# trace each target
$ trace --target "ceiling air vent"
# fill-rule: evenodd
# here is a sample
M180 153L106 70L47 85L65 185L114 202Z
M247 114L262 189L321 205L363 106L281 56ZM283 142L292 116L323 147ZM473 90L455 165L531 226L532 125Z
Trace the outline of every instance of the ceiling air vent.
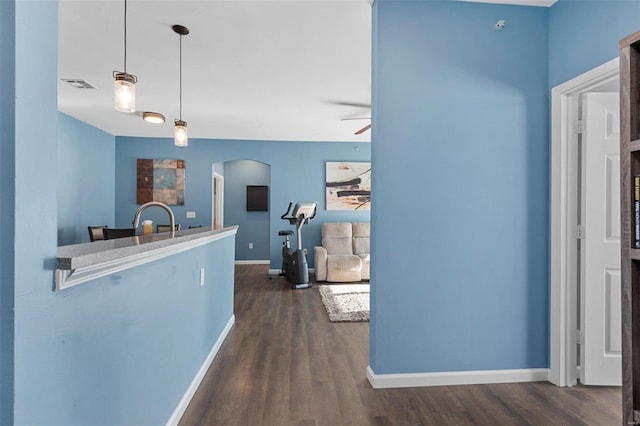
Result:
M63 79L61 80L67 83L73 87L79 89L95 89L97 88L90 83L82 79Z

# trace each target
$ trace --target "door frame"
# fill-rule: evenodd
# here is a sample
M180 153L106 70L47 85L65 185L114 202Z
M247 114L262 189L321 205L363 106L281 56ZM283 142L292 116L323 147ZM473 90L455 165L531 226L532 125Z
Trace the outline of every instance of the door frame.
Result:
M577 95L619 76L619 60L618 57L551 89L551 199L550 282L550 367L548 380L558 386L574 386L578 379L576 338L578 301L577 299L578 279L576 266L578 253L576 240L577 202L577 151L568 148L577 140L576 121L571 117L577 117L578 107Z
M224 227L224 176L212 170L212 203L211 226L212 230L216 229L215 226L215 218L218 217L220 218L220 228Z

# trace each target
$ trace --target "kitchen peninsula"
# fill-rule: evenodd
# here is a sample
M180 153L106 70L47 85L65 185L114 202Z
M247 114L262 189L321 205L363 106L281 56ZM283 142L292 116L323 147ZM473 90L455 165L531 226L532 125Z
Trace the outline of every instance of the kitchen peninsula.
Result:
M169 256L226 238L234 237L237 231L237 226L215 230L208 228L198 228L181 231L148 234L132 237L105 240L59 247L57 251L57 268L55 272L55 290L59 291L102 277Z

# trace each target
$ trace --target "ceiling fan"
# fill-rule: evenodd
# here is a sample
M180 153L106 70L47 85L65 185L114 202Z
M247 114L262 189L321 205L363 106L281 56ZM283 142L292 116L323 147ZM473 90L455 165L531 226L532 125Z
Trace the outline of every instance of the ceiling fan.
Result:
M330 100L329 102L336 105L343 106L353 107L361 109L367 109L370 114L371 108L371 103L353 102L334 100ZM371 122L369 124L358 130L353 135L359 135L367 131L372 127ZM371 117L353 117L351 118L344 118L340 121L355 120L371 120Z
M367 125L360 129L355 132L354 135L359 135L365 132L371 128L371 123L367 124ZM371 120L371 118L369 117L360 117L356 118L347 118L341 119L341 121L356 120Z

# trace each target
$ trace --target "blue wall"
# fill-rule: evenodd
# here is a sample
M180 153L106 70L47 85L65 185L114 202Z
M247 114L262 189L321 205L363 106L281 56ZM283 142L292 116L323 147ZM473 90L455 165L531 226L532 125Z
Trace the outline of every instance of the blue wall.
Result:
M13 249L15 232L15 193L14 189L15 169L15 64L15 1L0 1L0 76L0 145L0 424L9 425L13 423L13 411L14 327L14 253Z
M284 209L289 200L318 199L324 208L324 161L373 159L373 231L371 363L375 373L547 367L548 330L548 85L554 86L616 56L618 39L637 29L638 1L561 1L549 10L490 5L435 2L377 2L374 7L373 153L365 143L355 152L352 144L310 144L191 140L188 150L173 148L171 139L116 138L117 193L116 226L128 226L135 210L135 158L186 158L187 166L187 209L200 212L195 222L210 223L212 162L237 159L254 159L272 165L272 210ZM180 312L170 310L175 295L162 278L174 273L195 279L198 259L178 258L140 279L145 267L120 274L119 280L90 284L55 295L51 291L57 235L56 105L57 1L19 1L5 0L0 1L0 184L1 316L0 341L0 424L7 424L18 423L96 423L86 412L93 409L105 423L130 422L163 423L194 371L182 377L161 371L162 386L151 376L165 356L193 371L204 348L210 346L215 330L175 338L203 338L202 347L186 339L170 350L158 343L156 332L140 322L146 314L176 334L182 323L166 323L166 318L211 321L215 329L224 318L192 317L193 304L182 299ZM319 237L319 222L342 220L368 220L365 214L320 211L307 240ZM272 267L278 265L279 243L271 238ZM165 311L148 308L150 296L155 301L168 300ZM271 236L286 225L271 218ZM197 347L193 354L174 354L188 344ZM497 19L508 20L502 33L492 28ZM88 362L94 356L101 356L108 368ZM203 248L197 257L218 258ZM147 389L146 396L167 400L163 403L139 397ZM132 412L134 401L149 412ZM150 289L146 277L162 282ZM127 368L113 372L115 360ZM124 344L134 343L128 352L121 351Z
M212 164L222 161L249 159L271 165L270 208L270 252L271 268L276 269L280 267L281 240L277 236L278 230L295 228L279 218L291 201L319 201L319 208L317 218L303 229L304 246L312 252L313 246L321 244L320 230L322 222L351 221L369 221L369 211L325 211L325 161L370 161L370 143L342 143L338 142L316 143L301 143L291 142L190 139L187 150L175 147L171 138L150 138L116 137L116 226L129 226L136 210L136 158L177 158L186 160L185 206L172 206L177 221L184 227L194 223L210 226L212 198ZM166 215L161 209L150 209L144 214L151 219L166 221ZM197 211L197 219L186 219L186 211ZM307 256L312 266L313 256ZM225 167L225 180L228 172ZM372 174L377 173L374 167Z
M269 229L271 211L246 211L246 185L263 185L270 186L270 166L256 161L246 160L237 160L225 163L224 168L225 177L224 182L224 226L238 225L239 229L236 238L236 260L268 260L270 256L270 236ZM249 242L253 243L253 249L248 248Z
M1 91L13 104L0 98L2 131L2 224L10 227L3 230L2 257L2 402L1 424L37 425L162 424L168 419L232 313L234 242L231 238L143 266L60 293L52 292L57 242L57 158L58 118L56 92L57 82L57 41L58 1L21 1L15 2L15 35L7 35L12 27L13 1L0 1L1 24L0 33L2 68ZM203 265L207 268L205 286L199 287L198 272ZM15 41L15 60L4 48ZM9 307L15 307L15 321L12 334ZM14 271L3 267L15 263ZM8 122L14 112L14 125Z
M29 367L20 378L21 387L29 391L28 399L24 394L16 411L16 423L28 425L162 425L167 421L233 313L233 266L234 238L228 238L82 285L48 297L39 309L31 314L32 320L20 333L32 337L24 346L31 352ZM199 286L199 269L205 267L205 285Z
M374 4L374 126L372 136L373 183L372 312L370 339L370 362L374 373L407 373L548 367L549 335L548 331L549 163L548 134L548 9L441 1L379 1ZM506 19L507 26L500 32L494 26L497 19Z
M551 88L578 76L598 66L619 56L619 40L640 29L640 1L635 0L627 1L592 1L560 0L550 9L549 28L549 84Z
M13 281L2 285L14 285L15 314L14 337L14 420L16 424L26 424L25 417L28 413L39 413L44 416L56 415L49 410L41 411L38 402L59 391L63 383L57 381L55 386L46 386L60 365L54 362L56 351L53 347L36 344L47 338L51 323L53 273L57 243L57 194L57 43L58 1L15 1L15 117L14 162L15 189L14 256L15 268ZM34 377L33 370L37 370L42 374ZM53 417L42 417L51 423Z
M115 137L107 133L64 114L60 113L58 124L58 245L63 245L89 242L87 226L105 225L114 226L115 220Z
M560 0L550 9L549 30L550 45L549 50L549 73L550 87L554 87L618 56L618 44L619 40L636 31L640 30L640 1L602 1L592 0L588 1Z

